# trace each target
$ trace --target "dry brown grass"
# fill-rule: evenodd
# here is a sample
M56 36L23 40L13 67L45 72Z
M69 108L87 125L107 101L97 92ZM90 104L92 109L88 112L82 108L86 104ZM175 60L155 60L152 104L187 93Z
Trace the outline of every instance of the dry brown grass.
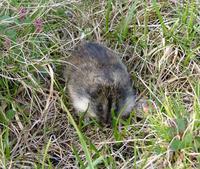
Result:
M74 117L87 145L93 163L100 163L93 168L199 168L200 156L200 105L199 101L200 93L199 77L200 73L199 48L200 35L199 26L199 1L192 1L191 3L175 1L161 1L157 2L151 1L91 1L37 1L29 2L23 1L19 3L5 0L0 3L0 16L11 16L8 19L4 18L0 19L0 46L1 50L0 77L0 168L89 168L89 163L76 129L69 120L68 115L61 105L61 99L71 113L72 111L61 74L65 60L70 50L82 40L95 41L106 45L118 53L126 64L131 74L138 92L147 96L154 105L156 109L148 114L140 121L135 120L117 123L113 122L113 128L103 127L93 121L79 122L78 118ZM43 21L43 28L41 32L36 32L32 22L40 17ZM25 7L27 20L18 23L15 19L20 19L19 7ZM11 44L5 42L6 38L10 38ZM9 32L4 31L4 25Z

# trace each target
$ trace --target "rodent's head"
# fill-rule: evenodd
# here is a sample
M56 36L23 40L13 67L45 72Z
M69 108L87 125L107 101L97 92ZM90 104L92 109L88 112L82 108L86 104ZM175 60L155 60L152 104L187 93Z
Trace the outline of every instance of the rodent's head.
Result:
M110 87L98 87L98 88L90 90L89 95L90 98L88 112L96 116L98 120L99 120L107 124L111 123L112 115L112 111L116 114L114 115L124 118L128 117L129 115L132 111L135 105L136 97L137 96L133 93L132 89L120 88L118 89Z
M129 117L130 113L133 111L135 112L137 117L143 117L143 112L147 113L149 109L147 101L147 99L143 98L137 101L136 100L136 95L131 89L124 91L124 89L118 89L117 94L115 90L114 91L110 89L110 90L103 88L96 88L95 90L93 89L89 92L87 93L83 92L77 93L73 93L73 91L71 91L73 95L73 99L74 107L75 108L77 112L85 112L87 111L88 116L97 118L100 122L102 122L106 124L110 124L112 119L112 110L118 118L118 116L119 116L124 119Z

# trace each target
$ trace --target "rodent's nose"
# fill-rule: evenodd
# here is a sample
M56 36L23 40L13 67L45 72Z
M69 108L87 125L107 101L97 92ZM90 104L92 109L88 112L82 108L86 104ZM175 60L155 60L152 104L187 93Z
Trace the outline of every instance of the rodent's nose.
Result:
M104 115L100 117L100 120L105 124L110 125L112 121L111 114L112 113L101 113Z

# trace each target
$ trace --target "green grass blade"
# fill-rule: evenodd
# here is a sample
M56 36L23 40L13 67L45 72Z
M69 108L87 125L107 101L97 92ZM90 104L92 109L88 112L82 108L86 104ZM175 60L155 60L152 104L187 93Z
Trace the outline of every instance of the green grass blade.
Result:
M69 118L70 121L76 130L77 133L79 137L79 139L81 143L83 149L85 153L88 164L88 166L91 168L89 169L94 169L93 162L92 164L92 159L88 148L87 145L87 144L83 135L79 129L72 116L63 102L61 98L61 106L64 111L68 113L67 114Z

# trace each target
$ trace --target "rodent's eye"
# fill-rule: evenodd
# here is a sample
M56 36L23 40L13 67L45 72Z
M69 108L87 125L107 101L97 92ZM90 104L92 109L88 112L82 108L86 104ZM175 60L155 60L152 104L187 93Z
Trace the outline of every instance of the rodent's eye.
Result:
M102 105L98 105L97 107L98 111L103 111L103 106Z

